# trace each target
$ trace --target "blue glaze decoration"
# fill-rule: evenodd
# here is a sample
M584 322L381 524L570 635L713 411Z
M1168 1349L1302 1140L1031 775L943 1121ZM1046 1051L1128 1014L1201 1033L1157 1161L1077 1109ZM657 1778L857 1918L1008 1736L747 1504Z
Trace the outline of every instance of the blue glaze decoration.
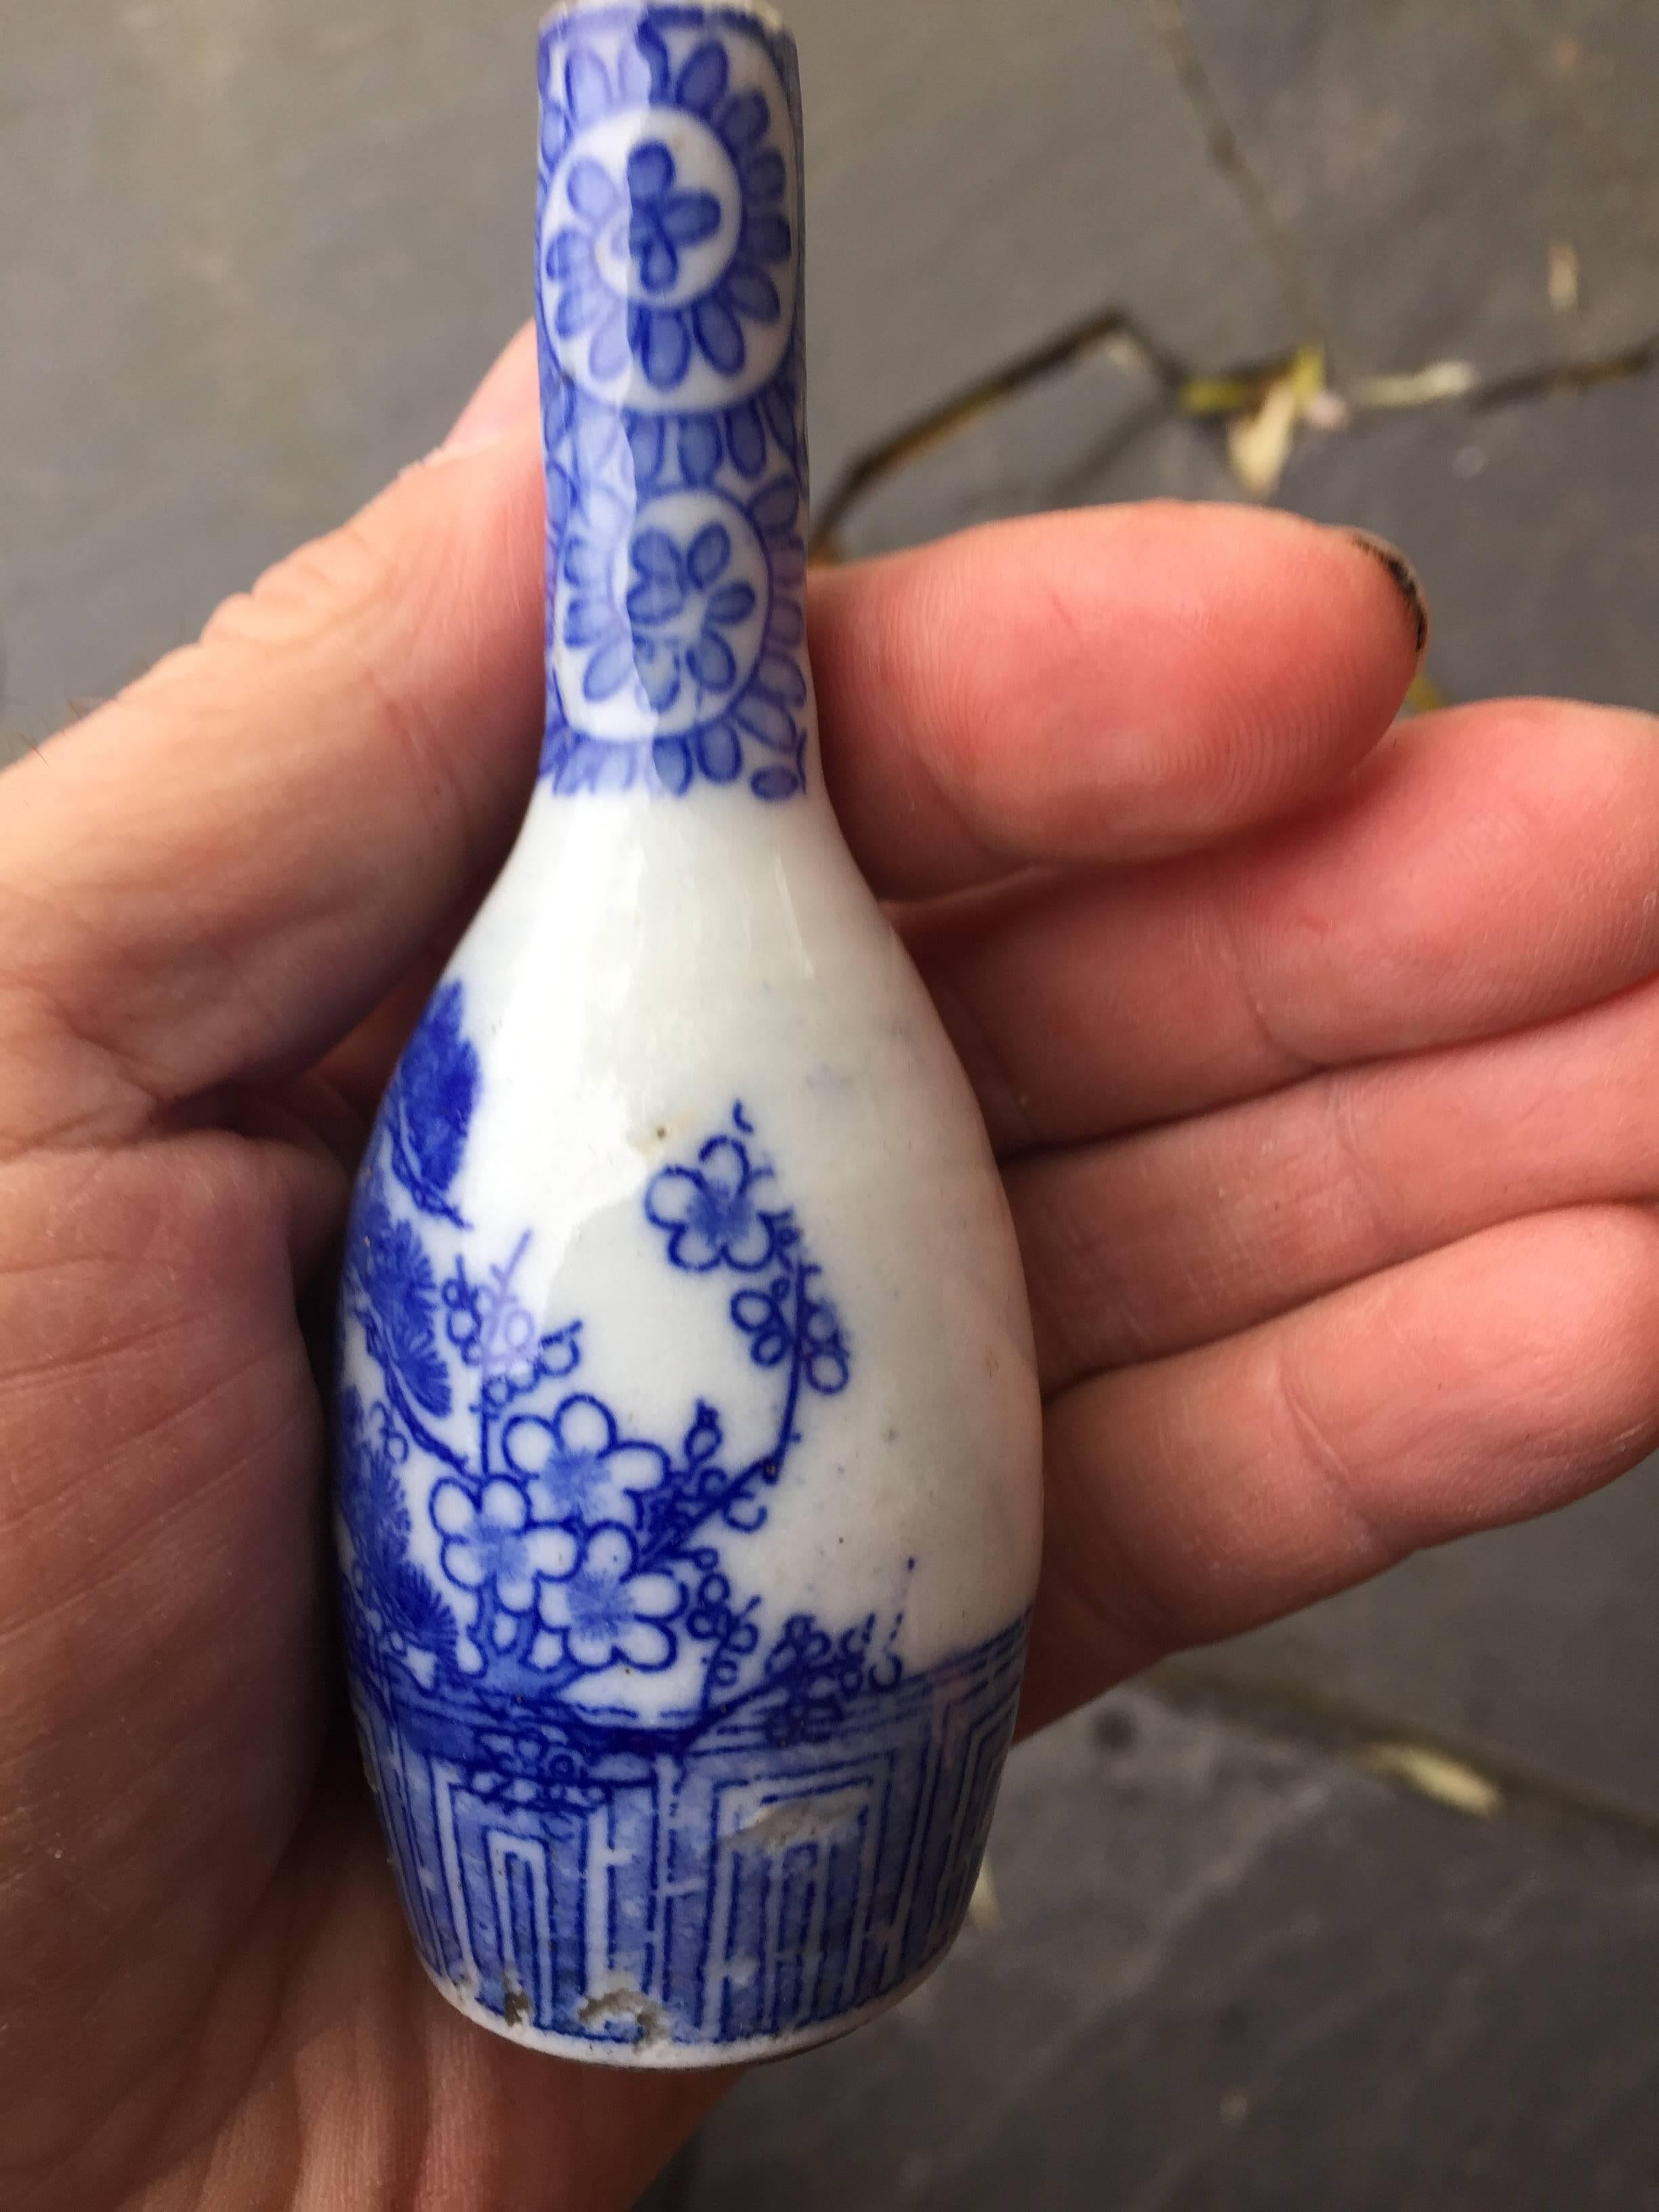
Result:
M541 776L560 795L643 788L682 798L702 784L736 785L768 801L797 795L806 785L809 694L804 654L807 481L801 341L799 96L791 42L750 16L716 7L583 7L555 18L542 33L538 299L548 495L547 712Z
M955 1934L982 1846L1018 1693L1025 1623L926 1671L907 1671L896 1650L902 1614L826 1621L805 1610L772 1620L742 1565L818 1404L857 1386L857 1354L750 1117L740 1103L698 1146L652 1174L640 1199L640 1231L693 1297L714 1284L770 1412L763 1449L734 1459L720 1407L696 1395L678 1436L647 1436L581 1378L586 1340L607 1317L576 1315L543 1328L520 1288L534 1232L488 1250L453 1200L484 1082L459 980L437 992L387 1094L357 1188L343 1268L343 1316L361 1333L373 1385L341 1391L335 1428L341 1595L354 1705L410 1920L430 1971L500 2023L574 2039L598 2051L714 2048L798 2033L881 2001L924 1969ZM682 1693L665 1709L643 1692L677 1668Z

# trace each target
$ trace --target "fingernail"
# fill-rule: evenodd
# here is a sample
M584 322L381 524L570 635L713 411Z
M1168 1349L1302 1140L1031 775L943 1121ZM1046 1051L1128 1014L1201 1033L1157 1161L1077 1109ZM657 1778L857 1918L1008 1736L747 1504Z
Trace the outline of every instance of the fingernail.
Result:
M435 455L450 459L493 443L538 410L539 402L534 326L527 323L517 332L488 372Z
M1353 542L1376 559L1387 572L1404 604L1412 629L1419 662L1422 660L1430 633L1430 615L1427 603L1418 574L1406 556L1389 541L1365 529L1350 526L1346 532Z

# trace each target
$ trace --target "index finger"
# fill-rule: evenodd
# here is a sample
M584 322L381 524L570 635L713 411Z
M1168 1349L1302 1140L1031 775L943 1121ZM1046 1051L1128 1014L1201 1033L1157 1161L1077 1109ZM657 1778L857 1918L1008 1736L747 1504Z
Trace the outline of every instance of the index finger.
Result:
M994 523L924 549L816 575L809 618L826 778L850 845L878 891L912 897L960 888L1024 866L1126 860L1191 848L1288 813L1338 781L1385 733L1406 695L1427 631L1423 604L1408 566L1378 543L1278 513L1160 502Z
M505 847L526 797L539 698L543 524L532 386L530 411L488 444L409 474L337 538L297 556L219 617L202 647L173 659L73 732L6 817L7 966L19 993L14 1043L18 1140L41 1126L123 1127L154 1099L182 1099L324 1053L379 1001ZM919 554L820 579L814 641L824 675L826 769L854 848L880 890L930 890L1036 862L1124 856L1211 836L1295 805L1328 784L1380 737L1410 675L1415 636L1382 563L1340 534L1282 517L1153 507L998 526Z

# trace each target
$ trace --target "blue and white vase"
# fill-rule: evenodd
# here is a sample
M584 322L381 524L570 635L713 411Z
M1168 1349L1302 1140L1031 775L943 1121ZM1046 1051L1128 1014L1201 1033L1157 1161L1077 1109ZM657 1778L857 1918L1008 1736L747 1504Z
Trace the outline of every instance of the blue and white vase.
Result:
M744 8L577 4L543 32L538 301L549 496L547 725L540 779L514 854L439 986L386 1095L358 1185L342 1290L337 1516L349 1662L362 1739L415 1940L440 1990L484 2027L566 2057L668 2068L769 2055L832 2036L894 2001L937 1963L967 1906L1012 1723L1039 1550L1039 1407L1024 1293L1000 1184L973 1100L918 978L844 848L819 779L805 628L800 116L793 42L769 16Z

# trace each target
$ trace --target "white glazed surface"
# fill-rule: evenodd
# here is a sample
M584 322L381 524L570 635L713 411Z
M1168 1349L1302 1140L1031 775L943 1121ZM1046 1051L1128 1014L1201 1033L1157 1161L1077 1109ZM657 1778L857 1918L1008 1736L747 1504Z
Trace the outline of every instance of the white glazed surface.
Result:
M868 1648L910 1681L981 1652L1030 1609L1040 1554L1041 1413L1023 1284L1002 1187L968 1085L912 965L848 855L824 799L762 810L739 791L675 807L642 793L576 805L539 793L509 864L453 961L446 981L461 985L482 1074L469 1142L447 1195L467 1227L409 1217L441 1281L479 1254L520 1252L512 1285L543 1336L580 1324L582 1364L568 1386L605 1401L623 1437L678 1438L704 1402L719 1407L733 1466L768 1452L776 1431L778 1391L731 1326L732 1279L667 1267L645 1203L654 1178L744 1110L754 1159L769 1163L834 1298L851 1370L846 1389L800 1411L787 1464L757 1527L702 1531L750 1613L757 1641L732 1701L765 1692L764 1660L795 1616L841 1629L865 1621ZM601 1937L588 1972L590 2019L638 2027L628 2036L574 2034L504 2012L477 1966L446 1972L422 1946L435 1984L476 2022L548 2052L655 2069L727 2063L802 2048L876 2015L931 1970L938 1951L865 2001L753 2033L672 2034L655 1999L606 1966ZM671 1666L639 1669L621 1658L562 1687L562 1710L604 1729L684 1729L706 1697L709 1650L682 1635ZM464 1645L473 1622L467 1594L447 1580L436 1496L452 1470L417 1448L399 1469L412 1562L454 1607ZM365 1724L386 1818L417 1784L408 1747ZM379 1372L349 1312L341 1335L341 1389L372 1403ZM763 1755L732 1835L755 1851L771 1803ZM405 1866L404 1881L465 1892L453 1833L439 1863ZM472 1403L461 1394L429 1431L467 1457ZM809 1830L783 1832L773 1864L777 1881ZM960 1909L974 1870L970 1863L940 1871ZM734 1950L726 1903L726 1973L759 1971ZM430 1655L412 1650L402 1662L430 1687ZM550 1413L557 1390L526 1404Z
M525 1222L536 1225L518 1287L550 1329L586 1316L584 1382L647 1436L683 1428L695 1395L735 1406L755 1395L717 1283L705 1291L665 1269L641 1211L651 1176L725 1124L740 1098L806 1230L854 1347L859 1381L808 1425L763 1527L745 1546L745 1571L780 1613L903 1612L899 1649L908 1666L923 1668L1000 1630L1030 1604L1039 1546L1038 1406L1029 1320L1005 1199L972 1096L911 963L850 860L824 800L761 811L739 794L711 794L688 808L634 794L576 807L538 794L513 859L448 971L464 981L487 1077L454 1197L483 1243L509 1249ZM763 1448L766 1403L734 1455Z

